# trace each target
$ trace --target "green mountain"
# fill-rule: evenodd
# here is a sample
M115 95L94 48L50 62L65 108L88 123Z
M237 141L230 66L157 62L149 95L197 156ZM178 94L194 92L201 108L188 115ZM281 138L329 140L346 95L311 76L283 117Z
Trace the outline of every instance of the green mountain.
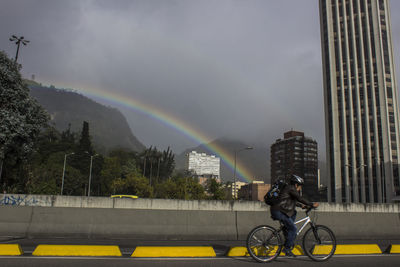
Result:
M99 152L105 153L115 148L120 148L129 149L135 151L143 151L145 147L132 133L126 119L118 109L102 105L82 95L70 90L60 89L53 87L45 87L29 80L28 84L31 90L31 95L47 110L51 117L51 122L57 130L62 131L67 130L70 124L71 132L81 132L83 121L89 122L90 134L94 145Z
M245 147L251 146L254 149L239 152L236 157L237 163L245 167L251 174L251 179L262 180L269 184L270 180L270 170L269 151L265 145L259 144L246 144L242 142L225 138L220 138L209 143L200 145L186 150L176 157L176 168L181 170L185 169L187 154L192 151L196 151L201 153L205 153L209 155L215 154L207 148L210 146L216 145L218 146L228 153L232 153L233 158L235 149L237 151ZM229 181L233 181L233 171L231 167L229 167L227 163L221 159L220 168L220 174L223 182ZM239 180L244 181L244 180L239 178Z

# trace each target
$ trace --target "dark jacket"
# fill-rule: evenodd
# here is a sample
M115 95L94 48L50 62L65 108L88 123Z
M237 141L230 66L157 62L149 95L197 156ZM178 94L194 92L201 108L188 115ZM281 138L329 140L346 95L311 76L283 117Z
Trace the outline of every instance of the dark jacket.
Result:
M296 203L299 202L307 206L312 206L313 204L314 203L310 202L301 196L300 195L297 190L296 191L295 185L287 185L283 190L280 197L278 204L271 206L271 210L278 210L290 217L294 215L295 211Z

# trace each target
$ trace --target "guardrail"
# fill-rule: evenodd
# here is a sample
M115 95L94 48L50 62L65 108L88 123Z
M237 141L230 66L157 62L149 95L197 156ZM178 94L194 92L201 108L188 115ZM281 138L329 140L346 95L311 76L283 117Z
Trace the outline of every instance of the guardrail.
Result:
M278 225L271 220L268 206L261 202L241 201L196 201L153 199L113 199L105 197L90 197L0 194L0 236L19 237L70 237L93 238L125 238L166 240L166 239L197 240L244 240L251 229L257 225L264 224ZM329 226L335 233L338 239L400 239L400 204L349 204L321 203L320 207L314 214L317 222ZM300 211L299 218L303 215Z

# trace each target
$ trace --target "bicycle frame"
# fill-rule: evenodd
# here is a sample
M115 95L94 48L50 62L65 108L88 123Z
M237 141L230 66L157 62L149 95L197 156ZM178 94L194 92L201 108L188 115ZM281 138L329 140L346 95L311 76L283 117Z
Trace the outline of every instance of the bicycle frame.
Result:
M305 222L299 230L297 231L296 236L300 234L305 227L310 223L312 222L310 218L310 216L308 216L295 222L294 223L294 224L298 224L304 221L305 221Z
M296 233L296 236L298 236L308 224L312 224L311 225L312 228L314 224L313 223L307 211L307 216L299 220L294 222L295 225L296 223L296 225L300 223L304 222L304 223L301 227ZM282 231L282 225L281 228L277 231L280 232Z

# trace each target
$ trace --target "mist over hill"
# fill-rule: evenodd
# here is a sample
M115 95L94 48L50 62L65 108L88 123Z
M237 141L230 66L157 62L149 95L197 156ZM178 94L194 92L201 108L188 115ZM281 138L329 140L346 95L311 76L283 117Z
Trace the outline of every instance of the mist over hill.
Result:
M89 122L90 134L94 145L99 152L105 153L116 148L122 148L137 151L145 150L145 146L135 137L130 128L125 117L118 109L102 105L82 95L70 90L58 89L52 86L49 88L33 82L28 82L31 91L31 95L47 110L51 117L51 122L57 130L62 131L67 130L70 124L72 132L81 132L83 121Z

